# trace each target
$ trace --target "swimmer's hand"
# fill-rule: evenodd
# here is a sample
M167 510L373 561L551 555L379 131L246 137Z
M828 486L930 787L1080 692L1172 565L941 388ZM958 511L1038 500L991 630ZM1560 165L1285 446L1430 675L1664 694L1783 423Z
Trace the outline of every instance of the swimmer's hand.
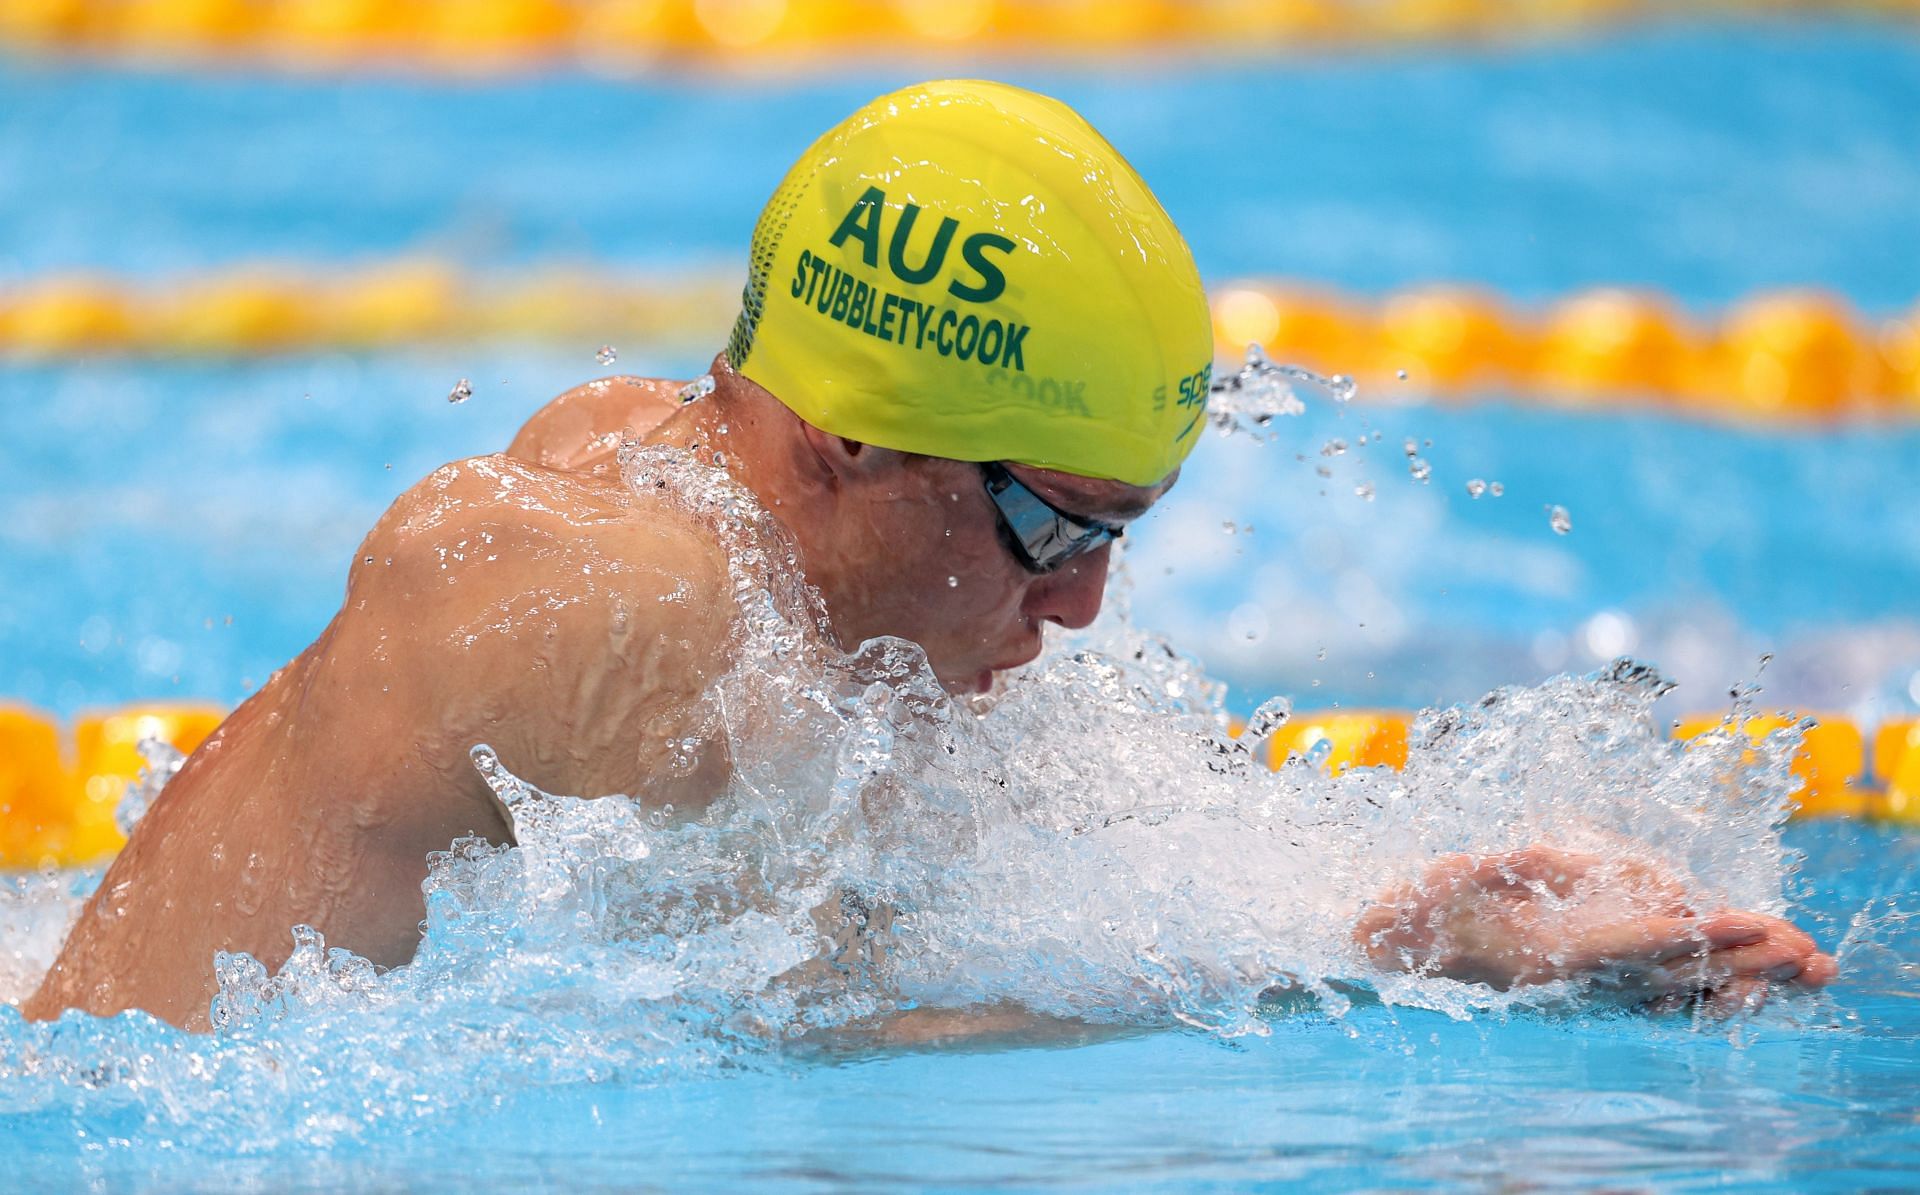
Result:
M1559 980L1583 982L1594 994L1652 1011L1668 1011L1698 1001L1715 1016L1757 1009L1775 988L1818 989L1834 979L1837 965L1807 934L1781 918L1737 910L1696 913L1672 879L1642 864L1537 845L1517 852L1486 857L1448 856L1435 863L1418 883L1390 890L1364 912L1352 932L1375 967L1488 984L1498 990Z

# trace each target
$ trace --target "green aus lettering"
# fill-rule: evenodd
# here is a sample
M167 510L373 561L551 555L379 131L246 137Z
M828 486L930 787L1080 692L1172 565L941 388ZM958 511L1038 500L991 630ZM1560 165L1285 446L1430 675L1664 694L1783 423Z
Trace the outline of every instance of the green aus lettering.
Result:
M855 200L828 239L835 248L845 248L849 239L858 243L861 260L869 267L880 266L882 239L887 240L886 263L888 270L904 283L926 285L940 275L960 225L953 216L941 217L917 263L911 261L913 233L923 210L911 201L900 205L900 213L890 232L885 227L889 205L884 190L872 185ZM963 269L949 280L947 291L963 301L989 303L1005 292L1008 281L1001 264L988 254L1010 255L1016 247L1015 240L994 232L975 232L962 239L959 253ZM970 273L972 278L962 278L959 273Z

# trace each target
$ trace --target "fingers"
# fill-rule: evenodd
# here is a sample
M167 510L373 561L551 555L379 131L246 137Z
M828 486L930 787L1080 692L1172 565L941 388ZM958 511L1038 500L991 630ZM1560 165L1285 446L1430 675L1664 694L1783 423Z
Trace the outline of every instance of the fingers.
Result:
M1797 980L1803 969L1804 955L1789 944L1772 940L1675 960L1646 970L1643 981L1650 989L1668 991L1699 991L1752 980L1763 983L1788 983Z
M1589 927L1572 945L1566 956L1566 965L1575 972L1656 965L1691 956L1764 941L1768 930L1758 923L1670 916L1650 916Z
M1838 974L1837 962L1833 955L1815 951L1803 964L1796 982L1801 986L1812 990L1816 990L1833 982Z
M1763 1005L1775 987L1789 985L1802 990L1818 990L1837 977L1837 965L1833 957L1819 951L1805 932L1781 919L1746 913L1722 913L1703 920L1702 937L1736 940L1734 944L1700 951L1689 957L1676 957L1651 967L1627 967L1619 982L1622 987L1638 988L1655 996L1651 1007L1656 1011L1670 1010L1695 998L1704 1000L1703 1008L1715 1017L1754 1011ZM1756 928L1765 932L1757 941L1744 941Z
M1566 955L1565 964L1571 972L1625 972L1649 988L1673 990L1711 986L1732 978L1758 977L1769 982L1795 982L1814 989L1830 982L1838 971L1831 957L1820 953L1811 937L1785 920L1760 914L1725 911L1706 917L1648 917L1592 927Z
M1790 923L1768 915L1732 910L1721 910L1703 917L1682 919L1692 921L1698 925L1700 933L1714 949L1723 949L1753 944L1785 932L1803 939L1808 949L1812 947L1811 940Z

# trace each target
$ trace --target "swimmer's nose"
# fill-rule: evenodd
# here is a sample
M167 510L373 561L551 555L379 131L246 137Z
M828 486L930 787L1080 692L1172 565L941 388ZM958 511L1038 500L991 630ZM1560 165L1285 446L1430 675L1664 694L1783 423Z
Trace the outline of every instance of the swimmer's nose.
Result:
M1079 629L1093 623L1101 608L1112 548L1108 545L1067 562L1054 572L1036 578L1030 583L1024 612L1034 618L1053 622L1071 629Z

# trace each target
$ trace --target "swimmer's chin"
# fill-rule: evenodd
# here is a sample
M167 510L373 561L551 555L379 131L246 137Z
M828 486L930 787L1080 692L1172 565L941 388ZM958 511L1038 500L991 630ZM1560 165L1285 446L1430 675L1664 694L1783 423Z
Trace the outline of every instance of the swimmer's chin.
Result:
M943 676L939 678L943 687L954 697L971 697L984 696L992 690L997 675L993 669L984 669L972 675L958 676Z

